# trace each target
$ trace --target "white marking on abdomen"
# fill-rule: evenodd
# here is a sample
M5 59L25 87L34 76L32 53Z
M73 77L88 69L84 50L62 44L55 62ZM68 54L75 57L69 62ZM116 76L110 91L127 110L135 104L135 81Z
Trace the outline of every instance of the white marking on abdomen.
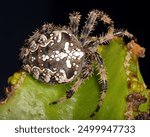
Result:
M69 79L67 78L66 73L63 69L60 69L60 73L64 74L59 76L59 81L57 82L61 83L66 82L66 83L72 81L74 77L74 75Z
M71 68L71 64L70 60L67 59L66 62L66 66L69 68Z

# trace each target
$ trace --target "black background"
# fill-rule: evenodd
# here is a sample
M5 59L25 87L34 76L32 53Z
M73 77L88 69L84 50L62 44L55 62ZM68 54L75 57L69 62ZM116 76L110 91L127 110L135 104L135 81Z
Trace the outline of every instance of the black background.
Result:
M148 6L148 0L143 1L137 0L133 1L129 0L124 1L122 0L118 1L114 0L81 0L77 1L73 0L11 0L0 1L0 93L6 85L7 87L7 78L15 72L19 70L21 65L19 59L19 55L20 49L28 35L31 35L34 30L39 27L45 22L52 22L58 25L58 24L67 25L69 21L68 14L74 11L80 11L82 15L82 19L81 24L83 24L86 16L89 11L93 9L97 9L102 10L108 14L115 22L115 27L120 28L126 28L137 37L138 41L142 46L146 48L146 57L140 60L140 68L147 86L150 88L150 80L149 76L150 62L150 47L149 43L150 23L149 19L150 17L150 13L149 15L150 10Z

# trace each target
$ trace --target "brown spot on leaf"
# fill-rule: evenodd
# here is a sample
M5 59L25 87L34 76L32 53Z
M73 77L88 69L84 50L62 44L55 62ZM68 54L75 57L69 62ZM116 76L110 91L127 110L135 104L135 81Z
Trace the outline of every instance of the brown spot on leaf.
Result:
M135 115L135 119L138 120L150 120L150 115L146 112L140 112L136 117Z
M144 57L145 55L145 48L142 47L138 44L134 42L136 41L133 40L127 44L127 46L128 50L132 52L132 53L138 57Z
M128 103L129 102L132 103L133 109L134 111L138 111L138 109L141 104L146 102L148 100L144 97L146 96L142 96L140 93L131 93L133 94L129 94L126 99Z

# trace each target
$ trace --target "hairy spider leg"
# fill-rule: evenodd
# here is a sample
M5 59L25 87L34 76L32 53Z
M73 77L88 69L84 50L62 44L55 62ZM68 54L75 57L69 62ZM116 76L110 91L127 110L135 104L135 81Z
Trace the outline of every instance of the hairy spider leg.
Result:
M87 39L91 31L94 30L94 26L96 25L96 19L100 19L98 20L103 21L104 24L109 24L109 29L113 29L114 27L114 23L111 18L102 11L96 10L92 10L94 11L89 12L88 17L86 21L84 27L83 25L83 29L81 33L80 39L83 46L86 45Z
M100 96L99 99L97 106L95 110L90 116L91 117L92 117L99 111L100 107L102 104L103 100L104 100L107 89L107 78L106 71L104 65L103 60L99 53L96 52L95 55L98 65L98 69L100 77L100 82L101 90L99 96Z
M74 13L70 14L69 18L70 20L70 24L69 22L70 29L75 36L78 36L78 29L80 21L81 15L80 16L79 12L72 12Z
M66 96L62 97L59 99L55 101L49 103L49 105L53 105L64 102L68 99L70 99L78 89L80 87L84 80L86 80L91 74L92 76L92 71L93 73L92 69L93 71L92 67L88 66L84 68L83 67L83 72L80 74L82 74L77 80L71 88L71 90L70 88L67 92L66 90Z
M137 42L137 38L132 34L126 30L120 29L116 29L113 34L115 36L121 37L125 37L125 36L130 39L135 41L136 42Z
M116 37L125 37L125 36L130 39L135 41L136 43L137 40L135 36L126 30L120 30L122 29L119 30L115 29L117 30L110 29L107 34L103 35L105 36L101 36L97 38L96 39L98 40L93 40L91 39L90 43L91 42L90 46L92 47L96 47L100 45L108 43L113 39Z
M90 117L93 117L96 113L97 112L99 111L100 107L101 106L106 94L107 88L107 77L106 72L103 61L102 57L99 55L101 54L95 53L96 58L99 65L99 67L98 67L101 80L101 86L102 90L100 95L99 102L93 114L92 113ZM136 40L135 36L130 33L126 30L125 31L123 30L116 30L112 31L108 31L108 33L102 37L102 36L98 38L99 39L90 46L97 46L105 43L108 42L117 36L122 37L126 37L124 36L128 37L128 38L133 40L136 41Z

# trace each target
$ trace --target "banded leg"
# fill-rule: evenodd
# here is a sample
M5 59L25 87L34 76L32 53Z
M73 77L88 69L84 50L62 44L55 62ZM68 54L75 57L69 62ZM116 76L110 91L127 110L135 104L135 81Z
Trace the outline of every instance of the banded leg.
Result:
M122 37L126 37L130 39L135 41L136 42L137 42L137 38L132 34L126 30L121 29L119 30L115 30L113 35L115 36Z
M110 41L116 37L126 37L130 39L135 41L136 43L137 40L135 36L127 31L128 30L116 30L110 29L106 35L102 36L101 36L98 38L97 39L95 43L94 41L91 45L92 47L104 44L108 43Z
M88 16L87 21L86 21L80 36L81 37L81 41L83 46L87 44L85 43L87 39L87 38L92 30L94 30L94 27L96 23L96 20L99 19L99 20L104 22L104 24L107 24L111 26L108 28L112 28L110 29L114 28L114 26L113 22L110 17L103 12L102 11L94 10L92 11L88 14Z
M100 77L100 81L101 87L100 95L98 104L95 110L90 116L91 117L92 117L99 111L100 107L102 104L106 94L107 88L107 79L106 72L103 61L102 57L97 53L95 53L95 54L97 61L98 65L98 69Z
M79 13L80 12L75 12L71 14L70 15L69 17L70 21L70 25L69 23L70 27L70 28L73 34L76 36L78 35L78 29L81 16Z
M72 87L72 88L67 91L66 92L66 96L63 97L57 100L50 103L48 104L51 105L57 104L63 102L65 102L68 98L69 100L78 89L81 85L84 80L92 74L92 67L91 69L87 67L88 68L84 68L86 69L84 70L81 77L79 78L78 79Z

